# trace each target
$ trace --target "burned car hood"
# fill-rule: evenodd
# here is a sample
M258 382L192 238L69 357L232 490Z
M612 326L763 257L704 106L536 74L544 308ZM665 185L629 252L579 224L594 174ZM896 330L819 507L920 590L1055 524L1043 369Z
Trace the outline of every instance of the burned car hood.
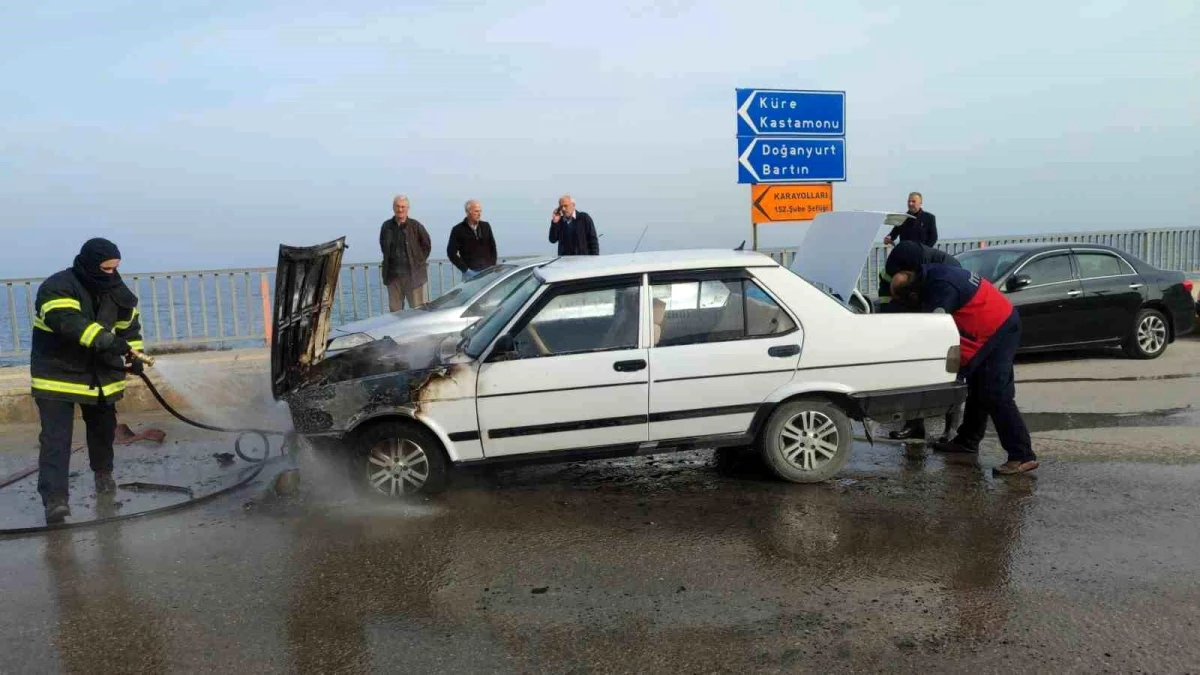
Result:
M835 211L818 214L806 231L798 247L790 269L808 281L849 302L860 275L874 244L880 237L882 228L889 228L901 223L907 218L907 214L871 211Z
M293 391L393 373L415 373L440 368L455 360L458 355L455 347L462 337L460 331L430 335L426 335L398 342L389 336L336 353L307 368L295 382Z
M316 246L300 247L280 245L276 273L271 358L272 393L279 400L306 379L309 369L322 360L331 326L331 315L345 243L345 237Z

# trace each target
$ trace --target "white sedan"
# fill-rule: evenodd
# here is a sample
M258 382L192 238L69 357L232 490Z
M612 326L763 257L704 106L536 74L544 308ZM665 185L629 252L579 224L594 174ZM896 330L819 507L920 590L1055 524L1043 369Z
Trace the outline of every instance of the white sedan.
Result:
M956 380L959 338L953 319L943 314L859 314L832 296L849 297L863 258L845 262L856 266L852 274L834 274L816 284L760 253L722 250L675 251L556 259L539 265L485 318L463 332L399 344L386 338L322 359L329 304L343 245L341 239L318 248L281 250L278 278L291 281L280 297L272 359L275 396L288 402L298 434L313 439L332 439L334 446L352 455L364 487L392 496L439 491L455 465L603 458L690 449L757 444L770 468L781 478L801 483L834 477L851 454L851 419L888 421L940 415L963 400L966 391ZM874 214L873 238L889 215Z

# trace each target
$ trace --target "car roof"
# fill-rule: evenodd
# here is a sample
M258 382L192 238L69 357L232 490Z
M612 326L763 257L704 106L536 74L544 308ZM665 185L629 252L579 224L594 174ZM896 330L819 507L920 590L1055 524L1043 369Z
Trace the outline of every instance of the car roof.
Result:
M1017 243L993 245L989 245L985 248L976 248L955 255L962 255L966 253L995 250L1021 252L1037 252L1070 248L1087 249L1096 249L1114 252L1121 252L1116 249L1107 245L1078 242L1027 242L1023 243Z
M778 266L777 262L765 254L752 251L739 251L724 249L695 249L693 250L655 251L627 254L614 254L594 256L566 256L558 258L538 269L538 274L548 283L631 274L699 269L756 267Z

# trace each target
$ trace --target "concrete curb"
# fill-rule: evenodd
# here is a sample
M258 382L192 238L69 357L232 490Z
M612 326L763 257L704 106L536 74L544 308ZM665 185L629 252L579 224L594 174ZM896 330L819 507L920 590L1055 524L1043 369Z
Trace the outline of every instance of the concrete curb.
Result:
M230 382L215 402L235 406L249 392L262 391L264 379L269 377L270 353L264 348L163 356L174 361L187 363L189 367L216 368L227 372ZM30 391L29 367L0 368L0 423L28 423L39 421L37 408ZM160 406L144 383L138 378L130 376L124 397L117 404L118 413L135 413L161 410ZM151 368L147 371L151 380L171 405L183 412L193 408L187 398L164 381ZM211 395L205 400L212 401Z

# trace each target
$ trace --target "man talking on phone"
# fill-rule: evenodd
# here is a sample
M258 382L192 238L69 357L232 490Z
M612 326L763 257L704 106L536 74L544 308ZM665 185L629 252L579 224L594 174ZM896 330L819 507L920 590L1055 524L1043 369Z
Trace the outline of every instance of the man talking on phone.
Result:
M553 213L549 233L549 242L558 244L558 256L578 255L599 255L598 238L593 220L586 212L576 211L574 199L569 195L564 195L559 200L559 206Z

